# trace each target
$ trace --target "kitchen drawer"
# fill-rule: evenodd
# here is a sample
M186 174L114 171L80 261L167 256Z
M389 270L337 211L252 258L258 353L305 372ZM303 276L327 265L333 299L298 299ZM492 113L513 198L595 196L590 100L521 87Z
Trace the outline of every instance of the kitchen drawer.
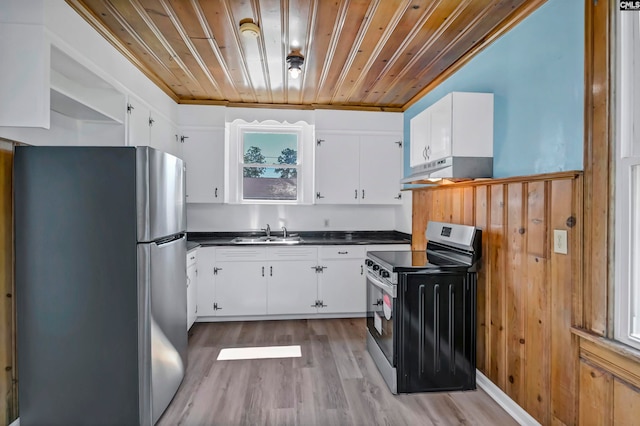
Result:
M319 256L320 259L364 259L366 254L366 250L365 246L360 245L356 246L354 245L352 246L324 246L320 247Z
M366 252L375 251L411 251L411 244L377 244L375 245L366 245Z
M188 268L193 265L197 263L197 248L189 251L186 256L186 267Z
M226 247L216 249L215 259L217 262L222 261L241 261L266 260L266 248L262 247Z
M306 260L317 261L318 255L318 247L302 246L293 247L287 246L285 247L271 247L267 248L267 260Z

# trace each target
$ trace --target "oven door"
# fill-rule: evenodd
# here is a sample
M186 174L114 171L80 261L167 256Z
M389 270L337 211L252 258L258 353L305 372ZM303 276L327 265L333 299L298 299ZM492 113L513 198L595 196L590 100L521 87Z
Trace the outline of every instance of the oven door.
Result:
M369 271L367 274L367 327L369 332L384 354L391 366L396 367L396 362L394 355L394 322L396 314L396 286L385 282Z

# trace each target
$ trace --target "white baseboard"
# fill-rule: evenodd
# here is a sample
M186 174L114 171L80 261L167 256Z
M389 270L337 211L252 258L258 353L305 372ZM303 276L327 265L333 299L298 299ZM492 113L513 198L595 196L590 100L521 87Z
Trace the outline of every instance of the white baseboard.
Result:
M528 413L497 386L478 370L476 370L476 380L477 386L481 388L510 415L521 425L526 426L540 426L540 424Z
M214 316L201 316L197 317L196 322L202 323L203 322L220 322L243 321L257 321L280 320L311 319L327 319L350 318L362 318L367 315L363 311L358 313L321 314L302 314L280 315L266 315L244 316L222 316L218 317Z

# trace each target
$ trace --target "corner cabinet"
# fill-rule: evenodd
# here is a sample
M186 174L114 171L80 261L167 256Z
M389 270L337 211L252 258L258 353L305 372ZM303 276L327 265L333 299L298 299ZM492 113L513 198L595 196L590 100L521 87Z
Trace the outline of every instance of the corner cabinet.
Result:
M224 128L203 128L187 127L182 129L181 139L183 147L183 156L186 166L186 203L222 203L224 199L224 180L225 162L224 150L225 142L224 138L225 132Z
M402 135L398 133L384 134L380 133L368 134L324 131L316 133L316 204L401 204L400 182L402 175Z
M410 166L415 167L451 156L458 157L493 157L493 93L452 92L442 98L410 120Z

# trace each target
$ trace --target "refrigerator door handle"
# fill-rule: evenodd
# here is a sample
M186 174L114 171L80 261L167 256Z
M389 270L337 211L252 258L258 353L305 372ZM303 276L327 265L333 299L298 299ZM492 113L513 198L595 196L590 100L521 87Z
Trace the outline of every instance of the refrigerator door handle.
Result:
M156 245L160 247L186 238L186 233L177 233L179 234L171 235L171 236L154 241Z

